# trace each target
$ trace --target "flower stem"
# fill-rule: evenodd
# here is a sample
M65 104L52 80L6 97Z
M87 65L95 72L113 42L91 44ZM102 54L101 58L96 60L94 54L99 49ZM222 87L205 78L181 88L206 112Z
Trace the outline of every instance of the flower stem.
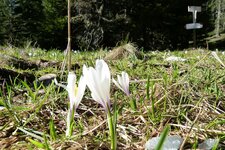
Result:
M110 136L111 142L111 150L116 150L116 145L117 147L116 142L116 130L114 124L115 119L114 121L113 119L110 111L108 111L107 117L109 129Z
M70 108L68 111L66 123L67 125L66 133L66 137L71 137L72 136L74 121L73 119L74 115L74 109L71 110Z

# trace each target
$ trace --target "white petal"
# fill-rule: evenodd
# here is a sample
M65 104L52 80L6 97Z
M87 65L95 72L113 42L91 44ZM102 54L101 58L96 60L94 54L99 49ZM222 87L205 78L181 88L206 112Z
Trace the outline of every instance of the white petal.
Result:
M94 87L97 94L98 92L99 97L106 102L109 96L107 95L110 93L107 93L108 89L106 88L108 88L104 82L104 78L101 82L98 77L99 74L95 71L93 71L92 77L93 75Z
M118 82L120 85L122 91L126 92L124 88L123 80L121 76L118 75L117 79L118 77Z
M76 83L76 76L74 72L69 72L67 82L68 80L67 88L66 86L69 96L70 104L70 108L73 108L73 106L75 103L76 97L75 93Z
M111 78L109 78L105 76L105 78L104 76L101 84L101 89L103 93L105 98L108 99L109 99L110 91L110 82Z
M86 79L86 82L88 87L93 94L94 95L93 99L99 103L100 103L101 99L100 95L99 94L98 90L95 84L94 79L93 79L95 75L95 71L92 67L88 68L86 68L84 67L83 73Z
M129 85L129 77L127 73L125 72L124 71L124 76L126 84Z
M103 63L102 74L104 74L104 75L108 80L108 87L110 84L110 80L111 76L109 68L106 62L104 60Z
M68 91L70 103L70 109L72 110L76 100L75 91L74 92L70 91Z
M87 68L84 64L83 71L83 73L87 81L87 85L89 88L91 90L93 99L99 103L103 106L105 110L108 110L107 105L110 107L110 71L107 64L106 64L104 60L98 60L100 59L96 60L96 64L95 69L91 67Z
M103 76L104 76L102 85L103 85L102 89L105 95L104 95L109 106L110 106L110 90L111 78L111 74L109 68L107 64L103 59L102 61L103 67L101 71L102 75Z
M91 94L93 99L97 102L103 106L104 110L106 110L107 113L107 106L104 100L100 99L99 98L97 94L92 92Z
M97 59L99 60L96 60L96 66L95 70L96 70L93 80L94 79L98 90L98 94L99 93L101 98L108 101L109 100L110 90L110 72L109 68L107 64L104 60L100 59L102 60Z
M110 87L110 78L111 74L110 76L110 71L108 66L106 62L103 60L96 60L96 70L99 74L99 78L104 80L104 84L107 84L107 87Z
M129 77L127 73L126 72L122 72L123 79L124 87L125 90L128 95L129 95Z
M125 88L126 90L126 80L125 75L122 71L121 78L121 85L126 92Z
M86 81L84 77L82 76L81 76L79 81L78 88L78 92L76 96L75 105L75 110L76 110L80 103L83 97L86 86Z

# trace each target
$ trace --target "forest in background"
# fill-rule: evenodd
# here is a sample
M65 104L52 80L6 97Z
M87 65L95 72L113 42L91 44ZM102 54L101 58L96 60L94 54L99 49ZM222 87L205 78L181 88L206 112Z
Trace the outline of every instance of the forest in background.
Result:
M179 49L188 48L192 39L192 31L184 28L186 23L192 23L192 13L188 12L188 6L202 6L202 12L197 13L197 22L203 24L203 28L197 30L198 46L206 47L206 38L210 36L218 36L225 31L225 0L151 0L115 0L111 1L107 0L72 0L71 12L72 44L72 49L87 50L94 50L103 47L114 47L119 41L128 40L135 43L139 47L147 51L152 50ZM63 0L0 0L0 45L9 44L20 46L29 41L34 45L41 48L48 49L55 48L63 50L66 48L67 40L67 1Z

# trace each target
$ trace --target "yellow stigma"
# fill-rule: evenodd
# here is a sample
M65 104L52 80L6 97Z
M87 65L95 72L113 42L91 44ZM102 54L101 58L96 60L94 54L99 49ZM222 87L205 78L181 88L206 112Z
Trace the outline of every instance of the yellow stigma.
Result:
M78 93L78 88L76 84L75 87L74 91L75 89L75 95L79 94Z

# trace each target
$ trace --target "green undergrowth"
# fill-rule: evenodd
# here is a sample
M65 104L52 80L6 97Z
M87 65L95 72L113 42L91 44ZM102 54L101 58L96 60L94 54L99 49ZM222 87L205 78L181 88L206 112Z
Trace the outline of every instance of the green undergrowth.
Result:
M210 51L202 49L189 50L185 51L162 51L146 52L144 59L138 59L133 56L117 60L107 60L111 73L114 78L122 71L126 71L130 77L130 90L131 96L127 97L113 85L111 89L111 102L117 101L118 114L117 127L117 139L118 149L144 149L145 144L148 139L159 135L168 124L171 127L169 135L179 135L185 139L184 148L188 149L208 138L219 138L220 142L219 146L223 149L225 133L225 74L223 66L212 56ZM110 142L106 118L101 107L91 99L90 92L87 90L74 118L75 122L71 139L65 137L66 123L66 116L69 101L65 90L59 88L53 83L47 86L41 84L37 84L36 79L43 75L51 73L56 74L59 80L66 82L66 74L65 72L60 80L62 72L62 63L64 59L64 52L57 50L48 51L30 47L21 48L7 47L0 47L0 53L33 62L40 60L44 60L47 62L60 62L58 66L51 66L34 69L29 69L23 70L12 65L0 64L0 68L9 69L20 72L28 72L34 75L35 80L29 81L19 77L11 78L5 83L3 77L0 81L0 144L3 149L110 149ZM78 64L75 71L78 77L82 74L82 65L94 66L96 58L103 58L107 55L107 51L102 50L93 52L80 52L76 51L72 53L72 64ZM168 62L164 59L172 55L188 59L184 62ZM225 56L220 52L218 52L220 59L225 63Z

